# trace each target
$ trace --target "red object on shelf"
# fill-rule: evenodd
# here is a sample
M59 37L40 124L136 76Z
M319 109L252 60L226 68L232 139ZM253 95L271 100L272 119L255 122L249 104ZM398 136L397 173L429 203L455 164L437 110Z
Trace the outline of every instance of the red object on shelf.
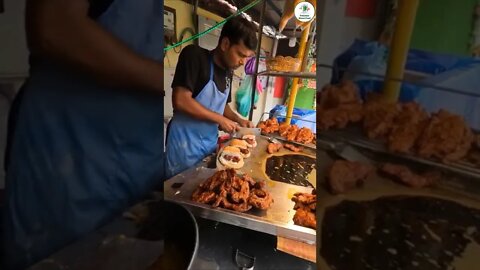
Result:
M367 18L372 18L375 16L377 4L377 0L349 0L347 1L346 10L346 14L344 14L348 17Z
M274 83L274 98L283 98L284 94L286 79L283 77L276 77Z

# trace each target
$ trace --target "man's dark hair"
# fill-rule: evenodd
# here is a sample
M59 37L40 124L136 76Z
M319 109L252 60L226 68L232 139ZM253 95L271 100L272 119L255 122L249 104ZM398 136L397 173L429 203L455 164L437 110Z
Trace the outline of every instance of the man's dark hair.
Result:
M254 24L242 16L239 15L232 18L225 23L222 29L219 41L219 44L223 38L226 37L230 40L231 43L236 44L240 44L241 41L249 49L254 51L257 46L257 38L256 34L257 28Z

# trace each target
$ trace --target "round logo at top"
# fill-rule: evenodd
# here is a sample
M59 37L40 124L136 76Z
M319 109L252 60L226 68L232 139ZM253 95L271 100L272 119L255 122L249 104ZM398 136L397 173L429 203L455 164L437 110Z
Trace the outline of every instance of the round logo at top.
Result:
M310 3L305 1L306 2L301 2L296 5L295 8L295 15L296 19L302 22L308 22L312 20L314 18L315 14L315 10L314 6Z

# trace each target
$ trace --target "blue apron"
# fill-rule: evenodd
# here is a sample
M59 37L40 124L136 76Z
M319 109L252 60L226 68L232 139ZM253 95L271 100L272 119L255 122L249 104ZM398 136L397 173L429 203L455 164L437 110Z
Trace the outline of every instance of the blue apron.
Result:
M166 169L167 179L193 166L198 163L207 156L216 150L218 135L218 124L207 121L201 121L185 114L181 112L176 111L172 119L169 127L166 146L167 162ZM196 97L195 100L208 109L215 112L223 115L229 92L229 88L222 92L217 87L213 79L214 73L214 66L213 59L210 57L210 77L208 82Z
M90 78L45 60L38 60L32 64L29 78L24 86L16 117L9 153L6 184L6 202L4 220L4 250L7 269L21 269L51 254L110 220L150 191L156 185L160 184L164 176L163 107L163 95L144 94L141 90L103 87ZM163 0L115 0L98 19L98 23L137 53L157 61L163 61Z

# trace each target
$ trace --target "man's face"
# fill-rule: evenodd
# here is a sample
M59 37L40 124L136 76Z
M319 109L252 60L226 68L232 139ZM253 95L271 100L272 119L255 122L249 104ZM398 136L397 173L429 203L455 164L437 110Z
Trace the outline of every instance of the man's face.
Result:
M230 69L236 69L245 64L248 59L254 55L254 51L249 49L241 42L238 44L232 44L228 38L224 38L221 44L223 55L223 60L225 65Z

